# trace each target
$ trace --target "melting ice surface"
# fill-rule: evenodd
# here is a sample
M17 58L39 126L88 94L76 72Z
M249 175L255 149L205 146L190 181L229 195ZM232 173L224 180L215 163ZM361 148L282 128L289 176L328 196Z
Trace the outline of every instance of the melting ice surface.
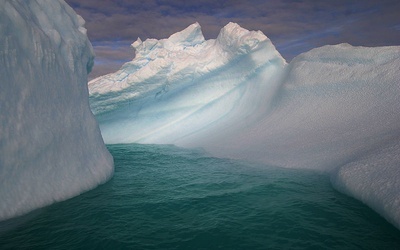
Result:
M102 183L109 179L113 172L113 161L103 142L98 125L89 107L88 100L87 75L93 64L92 48L87 38L83 20L64 1L14 0L12 1L0 1L0 149L0 221L29 212L34 209L77 195Z
M336 188L364 202L396 226L400 228L400 50L400 46L368 48L342 44L317 48L300 55L287 64L267 37L259 31L248 31L233 23L226 25L215 40L204 40L199 24L196 23L164 40L148 39L144 41L138 40L132 44L136 54L135 58L115 73L95 79L89 83L90 101L92 109L97 117L106 143L142 143L173 144L185 147L201 147L216 156L242 159L289 168L305 168L321 170L330 174L332 182Z

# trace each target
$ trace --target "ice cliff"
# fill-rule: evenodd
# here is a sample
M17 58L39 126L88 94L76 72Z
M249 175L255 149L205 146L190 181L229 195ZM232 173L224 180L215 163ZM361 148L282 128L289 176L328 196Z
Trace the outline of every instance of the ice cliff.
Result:
M400 47L380 47L374 48L356 47L346 44L320 47L300 55L287 64L267 37L260 32L248 31L233 23L224 26L216 40L205 40L197 23L163 40L148 39L144 41L138 40L132 44L136 54L135 58L115 73L92 80L89 84L91 106L99 120L102 133L107 143L171 143L185 147L201 147L216 156L249 160L282 167L315 169L324 171L331 175L333 185L338 189L366 203L396 226L400 228L400 68Z
M0 5L0 181L0 221L23 214L40 207L75 196L104 182L110 178L113 172L113 160L103 142L97 122L90 110L88 100L87 75L93 64L93 55L91 45L87 38L83 19L74 12L64 1L46 0L1 0Z

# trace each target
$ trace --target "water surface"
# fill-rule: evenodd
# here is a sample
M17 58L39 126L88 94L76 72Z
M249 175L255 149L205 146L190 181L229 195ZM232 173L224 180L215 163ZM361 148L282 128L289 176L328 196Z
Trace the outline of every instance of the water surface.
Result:
M311 171L282 169L211 157L200 151L183 149L168 145L149 145L128 144L108 146L115 159L115 175L109 182L91 191L69 200L41 209L21 218L0 224L0 249L400 249L400 232L378 215L360 202L335 191L331 186L327 175Z

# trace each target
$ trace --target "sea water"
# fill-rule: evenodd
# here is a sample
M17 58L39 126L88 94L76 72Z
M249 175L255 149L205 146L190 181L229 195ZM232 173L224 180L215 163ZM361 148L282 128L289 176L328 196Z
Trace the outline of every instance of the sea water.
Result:
M127 144L107 146L115 159L115 175L109 182L91 191L69 200L41 209L22 217L0 223L0 249L400 249L400 232L390 224L362 203L333 190L326 174L312 171L283 169L231 160L211 157L200 150L188 150L169 145L149 145Z

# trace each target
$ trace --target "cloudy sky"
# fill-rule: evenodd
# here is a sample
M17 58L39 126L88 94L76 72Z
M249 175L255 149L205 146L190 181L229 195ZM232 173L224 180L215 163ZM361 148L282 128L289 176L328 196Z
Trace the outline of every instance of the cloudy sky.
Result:
M124 62L129 61L135 56L129 45L139 37L143 40L150 38L165 38L195 22L199 22L202 28L205 39L216 38L220 29L230 21L235 22L248 30L260 30L269 37L283 56L289 61L295 56L312 48L328 44L335 44L345 42L355 45L367 46L400 45L400 0L394 0L264 0L200 0L194 1L174 0L66 0L86 21L89 37L94 47L96 55L95 66L90 78L116 71Z

